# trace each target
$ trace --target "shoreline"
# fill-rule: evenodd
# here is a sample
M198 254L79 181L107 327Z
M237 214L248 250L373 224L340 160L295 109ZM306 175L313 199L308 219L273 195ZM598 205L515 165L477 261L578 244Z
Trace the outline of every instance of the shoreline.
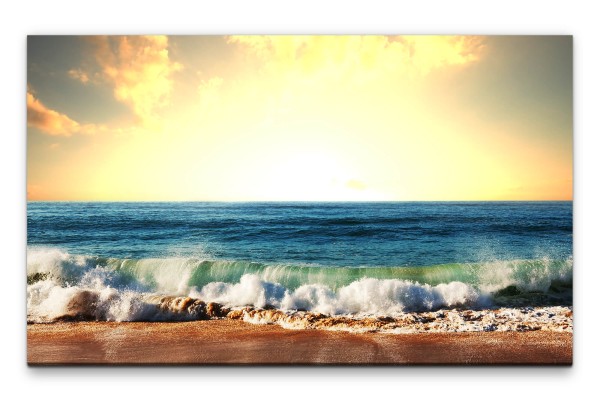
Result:
M338 314L329 315L313 311L299 310L281 310L272 306L258 307L253 306L231 307L215 302L205 302L196 298L181 296L148 296L143 299L146 318L126 319L118 319L106 313L106 308L97 308L100 303L100 294L87 290L82 290L68 302L62 314L52 318L39 316L33 318L28 315L27 324L39 323L112 321L121 322L179 322L218 319L239 320L255 324L275 324L287 329L312 329L355 332L375 332L401 334L465 332L517 332L536 331L573 332L573 306L549 306L493 307L482 309L458 308L416 312L397 312L389 315L372 313Z
M53 365L264 365L290 364L295 365L431 365L572 365L572 332L528 331L396 334L384 333L356 333L344 331L306 329L296 330L283 328L276 324L251 324L240 320L215 319L186 322L67 322L27 325L27 362L30 366Z

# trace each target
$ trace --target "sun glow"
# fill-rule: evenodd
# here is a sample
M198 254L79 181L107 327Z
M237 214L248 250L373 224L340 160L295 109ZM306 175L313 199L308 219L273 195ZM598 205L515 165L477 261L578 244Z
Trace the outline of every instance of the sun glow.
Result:
M265 191L272 191L267 195L274 200L292 200L305 201L316 200L329 201L352 200L379 200L381 196L375 197L372 191L366 191L364 185L361 186L360 181L354 177L352 171L341 163L339 157L332 153L328 153L319 150L292 152L274 162L273 167L265 178Z
M48 75L31 68L28 78L28 200L178 200L241 201L284 200L314 201L560 199L572 199L572 82L570 38L422 36L298 36L176 37L111 37L55 38L53 43L36 44L39 38L30 38L29 64L68 66L61 74ZM56 48L56 61L40 49Z

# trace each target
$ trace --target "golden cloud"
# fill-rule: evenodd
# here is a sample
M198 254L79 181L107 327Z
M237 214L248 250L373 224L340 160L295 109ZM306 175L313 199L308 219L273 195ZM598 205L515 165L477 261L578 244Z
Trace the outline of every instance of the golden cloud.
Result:
M101 69L101 76L114 87L113 92L116 99L130 106L134 114L144 122L153 121L156 110L168 104L173 85L172 73L181 69L181 65L170 60L168 49L168 38L164 36L100 36L88 38L95 46L95 59Z
M28 125L37 128L46 133L52 135L58 135L69 136L79 131L80 129L80 124L70 118L66 115L48 108L29 92L27 94L27 119Z
M47 107L41 102L29 91L27 93L27 125L34 127L47 134L57 136L70 136L74 134L91 134L107 129L103 126L98 126L94 124L81 124L64 114Z
M313 79L321 77L329 79L345 79L350 78L356 81L367 81L385 72L393 72L405 74L412 77L426 75L433 70L449 66L458 66L467 64L478 60L484 47L483 38L474 36L342 36L232 36L228 38L229 43L236 43L241 45L264 62L265 69L270 73L294 74Z

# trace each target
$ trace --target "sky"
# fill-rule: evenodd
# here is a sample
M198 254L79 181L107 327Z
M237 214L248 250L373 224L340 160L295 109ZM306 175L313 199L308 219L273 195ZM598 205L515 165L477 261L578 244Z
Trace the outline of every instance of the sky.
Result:
M434 201L457 200L572 200L573 170L573 99L572 36L287 36L28 36L27 50L27 200L152 201Z

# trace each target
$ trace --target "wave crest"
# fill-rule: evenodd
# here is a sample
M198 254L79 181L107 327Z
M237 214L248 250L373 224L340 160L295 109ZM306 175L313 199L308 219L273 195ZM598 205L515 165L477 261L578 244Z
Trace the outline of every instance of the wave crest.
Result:
M28 317L30 321L52 321L58 319L81 319L127 321L136 320L192 320L198 318L198 311L180 311L164 305L164 297L188 298L236 307L278 308L284 310L301 310L331 315L350 314L387 315L410 311L429 311L443 308L476 307L491 305L533 304L571 304L572 259L560 261L547 259L487 262L476 264L458 264L408 268L331 268L311 266L273 265L238 261L209 261L191 258L136 259L103 258L91 256L72 255L54 248L30 248L28 252L27 268L28 280Z

